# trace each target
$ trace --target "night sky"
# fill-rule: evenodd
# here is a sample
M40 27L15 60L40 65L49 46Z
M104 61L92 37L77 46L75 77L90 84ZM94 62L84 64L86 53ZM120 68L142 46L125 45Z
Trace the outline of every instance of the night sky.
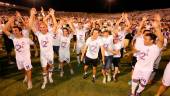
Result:
M56 10L61 11L65 11L86 12L106 12L104 13L111 12L120 12L125 11L142 10L150 9L165 8L170 8L170 4L169 4L168 0L112 0L112 4L111 2L109 6L109 4L110 3L106 2L110 0L0 0L1 1L7 2L11 2L15 4L21 5L29 7L33 7L40 8L40 6L42 6L46 9L50 8L51 7L55 9Z

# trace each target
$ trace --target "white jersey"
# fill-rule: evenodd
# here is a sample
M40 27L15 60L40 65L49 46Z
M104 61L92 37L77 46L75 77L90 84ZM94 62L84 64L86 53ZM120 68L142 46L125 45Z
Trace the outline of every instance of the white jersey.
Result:
M149 71L153 71L153 69L154 63L157 58L159 55L161 51L161 49L156 45L154 44L150 46L144 46L146 45L142 46L141 47L138 51L139 51L137 54L137 62L135 66L136 69L141 70Z
M55 31L53 34L53 46L59 46L60 44L59 40L60 42L60 38L62 34L62 29L58 29L56 33Z
M13 40L14 46L15 47L16 59L23 59L23 60L27 58L30 58L30 45L35 44L28 38L24 38L26 37L20 38L19 39L14 37L14 36L11 35L9 38Z
M124 31L120 31L119 33L118 31L118 36L119 40L121 43L122 45L122 49L124 45L124 40L127 33Z
M16 63L19 70L23 69L28 70L30 70L32 67L31 63L31 59L30 56L31 58L30 51L30 45L35 44L28 38L23 37L21 38L16 38L12 35L8 38L12 39L14 44L16 56Z
M87 49L86 56L92 59L97 59L98 58L98 54L99 50L102 45L102 43L100 38L99 36L96 40L92 40L92 39L93 38L89 37L86 42Z
M43 34L40 32L35 32L35 34L38 38L40 47L40 52L41 56L49 56L46 54L50 54L48 55L53 54L53 42L52 44L53 37L52 39L53 33L49 33L49 32L45 34Z
M59 55L59 59L61 62L66 61L67 61L68 64L70 61L70 40L72 39L72 35L71 34L67 37L66 37L62 35L60 37L60 42Z
M110 35L107 37L103 37L101 38L102 44L105 50L105 56L111 56L112 54L109 50L108 52L109 45L111 45L113 41L113 37L114 36Z
M76 33L77 41L77 47L81 48L85 43L85 35L87 31L87 29L86 31L83 27L83 29L76 29Z
M59 51L65 52L64 53L64 54L68 52L70 52L70 40L72 39L72 35L70 35L67 37L61 35L60 38L60 47Z
M118 41L118 42L113 44L113 43L108 47L110 48L114 51L115 50L120 50L122 47L122 45L120 41ZM114 57L121 57L121 53L118 54L114 55L112 56Z

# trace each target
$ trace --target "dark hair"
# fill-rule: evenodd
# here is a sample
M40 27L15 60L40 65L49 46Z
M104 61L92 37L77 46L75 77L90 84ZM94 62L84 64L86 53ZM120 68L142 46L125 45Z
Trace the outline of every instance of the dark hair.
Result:
M95 28L91 30L91 35L93 35L94 31L96 31L100 32L101 30L97 28Z
M149 36L151 40L153 40L155 43L157 36L155 34L151 33L148 33L144 36Z
M69 31L70 30L66 27L64 27L61 29Z
M18 26L13 26L13 28L16 28L20 31L22 31L22 28Z
M150 32L148 33L152 33L151 30L144 30L143 33Z

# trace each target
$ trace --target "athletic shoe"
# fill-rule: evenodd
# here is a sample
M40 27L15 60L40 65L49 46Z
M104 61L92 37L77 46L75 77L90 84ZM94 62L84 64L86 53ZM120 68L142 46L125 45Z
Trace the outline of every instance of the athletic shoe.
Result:
M96 79L94 76L92 79L93 84L94 82L95 84Z
M32 83L30 82L28 82L28 86L27 90L33 89L32 88Z
M73 75L74 73L73 69L70 69L70 74Z
M132 85L132 81L130 80L128 83L128 85Z
M103 78L103 83L106 84L106 77Z
M52 77L50 77L48 78L50 83L53 83L53 81Z
M45 89L47 83L45 82L44 81L41 87L41 89Z
M60 73L60 77L63 77L64 73L64 72L61 71Z
M107 81L110 82L111 80L111 76L109 74L107 77Z
M83 77L83 79L86 79L88 77L87 74L84 74Z

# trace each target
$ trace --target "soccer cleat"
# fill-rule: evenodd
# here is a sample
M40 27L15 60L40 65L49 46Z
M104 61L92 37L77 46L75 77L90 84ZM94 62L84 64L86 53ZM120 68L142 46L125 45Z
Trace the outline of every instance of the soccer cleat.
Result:
M73 69L70 69L70 74L73 75L74 73Z
M60 73L60 77L63 77L64 73L62 70Z
M33 89L32 88L32 83L30 82L29 81L28 86L27 90Z
M52 83L53 83L53 81L52 77L49 77L49 82Z
M94 82L95 84L96 79L94 76L92 79L93 84Z
M115 76L113 76L113 81L116 82L117 82L117 80Z
M86 79L88 77L87 74L84 74L83 77L83 79Z
M131 79L128 83L128 85L131 85L132 83Z
M135 96L141 96L141 94L136 92Z
M111 76L109 74L107 77L107 81L110 82L111 80Z
M45 89L47 83L45 82L44 81L41 87L41 89Z
M103 83L106 84L106 77L103 78Z

